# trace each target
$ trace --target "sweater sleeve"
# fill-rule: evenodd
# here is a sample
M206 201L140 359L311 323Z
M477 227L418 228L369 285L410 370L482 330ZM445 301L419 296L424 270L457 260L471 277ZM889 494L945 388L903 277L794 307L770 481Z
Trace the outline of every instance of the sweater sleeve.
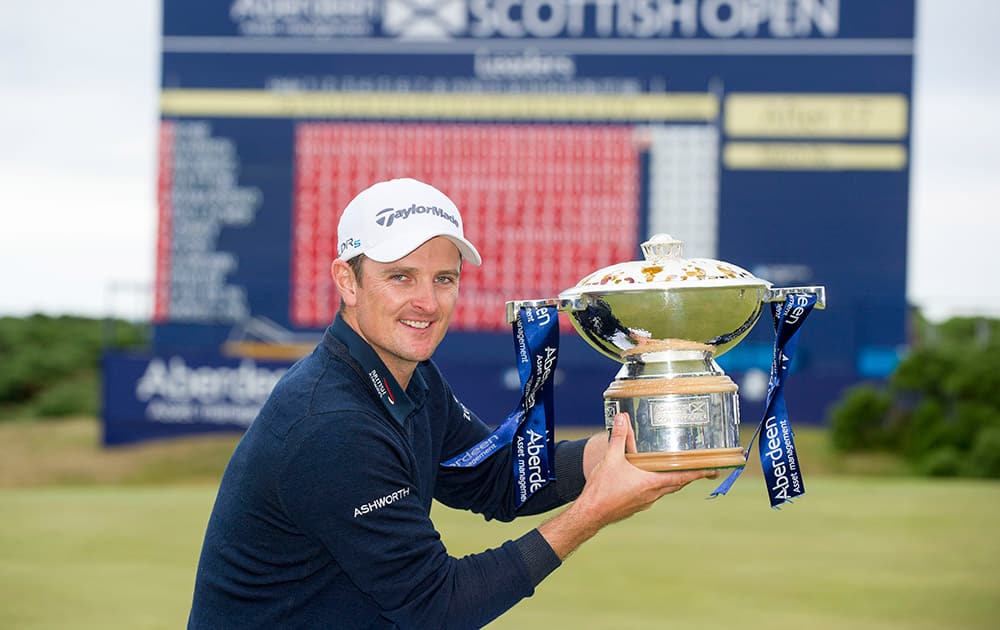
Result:
M397 432L372 418L346 423L336 414L326 414L322 421L310 422L296 430L295 438L287 441L284 469L278 472L281 501L290 519L307 534L319 540L353 583L375 601L385 616L400 627L443 628L471 628L483 626L532 593L538 580L559 563L536 531L492 549L458 559L449 556L427 513L428 498L418 497L418 486L413 478L413 466Z
M516 506L516 480L513 470L513 446L509 445L500 449L476 466L467 468L440 467L435 497L444 504L457 509L466 509L483 515L488 519L509 521L518 516L539 514L561 506L577 497L584 487L583 456L586 439L574 441L561 441L555 445L555 479L536 492L520 508ZM456 456L488 437L491 433L490 428L462 404L442 378L441 384L447 392L446 400L450 404L446 413L447 425L441 459L446 460Z
M515 508L516 482L514 475L510 448L499 451L477 467L469 469L443 469L439 475L437 498L444 504L457 509L468 509L490 518L507 521L517 517L544 513L576 499L582 490L585 483L583 468L583 454L587 439L569 441L561 441L555 444L555 480L547 484L537 491L519 508Z
M576 499L582 491L585 484L585 477L583 473L583 454L587 439L569 441L561 441L556 444L555 457L555 481L551 482L539 490L518 509L517 515L522 516L542 513Z

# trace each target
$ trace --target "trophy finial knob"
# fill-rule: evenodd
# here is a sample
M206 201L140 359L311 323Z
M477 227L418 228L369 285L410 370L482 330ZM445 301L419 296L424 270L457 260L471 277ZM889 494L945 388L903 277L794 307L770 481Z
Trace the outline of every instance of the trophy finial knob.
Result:
M662 233L653 235L648 241L641 244L645 260L652 262L672 258L680 258L682 254L682 241L675 239L668 234Z

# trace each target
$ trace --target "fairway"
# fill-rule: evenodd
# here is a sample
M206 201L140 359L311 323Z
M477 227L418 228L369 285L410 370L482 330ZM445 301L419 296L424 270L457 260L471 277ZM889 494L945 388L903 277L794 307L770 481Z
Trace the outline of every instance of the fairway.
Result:
M884 629L995 628L1000 610L1000 539L995 535L1000 518L1000 484L987 482L806 477L808 496L778 512L769 508L760 480L749 472L726 498L706 500L713 483L701 481L630 520L610 527L584 546L535 592L490 628L524 628L527 624L578 629L599 628L819 628ZM0 489L0 628L180 628L185 624L201 539L215 493L214 484L179 486L97 486ZM434 515L451 555L462 556L522 534L537 518L502 525L436 506Z

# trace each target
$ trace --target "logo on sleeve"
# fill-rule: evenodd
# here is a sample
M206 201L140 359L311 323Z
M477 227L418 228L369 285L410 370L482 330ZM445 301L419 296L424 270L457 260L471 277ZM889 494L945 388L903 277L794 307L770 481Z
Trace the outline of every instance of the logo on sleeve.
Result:
M404 487L382 497L377 498L367 503L357 506L354 510L354 516L355 518L369 514L408 496L411 491L409 487Z

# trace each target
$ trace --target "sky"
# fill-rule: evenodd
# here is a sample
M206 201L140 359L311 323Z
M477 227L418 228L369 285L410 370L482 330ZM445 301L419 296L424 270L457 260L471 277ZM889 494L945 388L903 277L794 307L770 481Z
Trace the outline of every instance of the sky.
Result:
M0 2L0 317L37 313L146 318L150 313L157 212L155 200L156 134L158 119L160 0L36 0ZM917 0L918 16L913 107L910 222L908 228L908 300L933 319L955 316L1000 316L1000 60L1000 0Z

